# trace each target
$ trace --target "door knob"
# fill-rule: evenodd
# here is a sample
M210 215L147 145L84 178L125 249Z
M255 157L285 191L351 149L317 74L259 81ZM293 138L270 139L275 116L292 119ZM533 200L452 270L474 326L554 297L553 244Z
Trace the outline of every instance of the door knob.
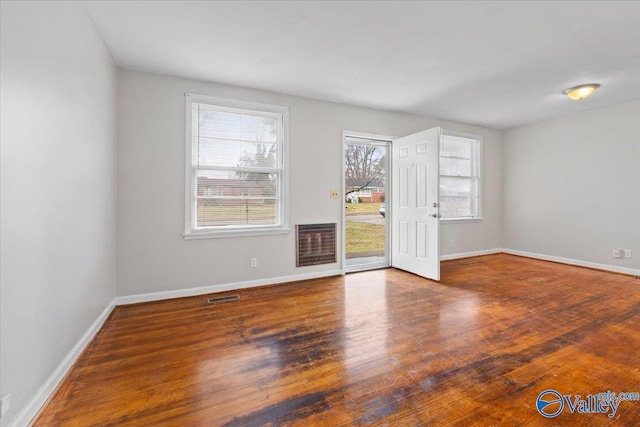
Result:
M439 214L435 214L436 213L428 215L433 218L438 218L439 216Z

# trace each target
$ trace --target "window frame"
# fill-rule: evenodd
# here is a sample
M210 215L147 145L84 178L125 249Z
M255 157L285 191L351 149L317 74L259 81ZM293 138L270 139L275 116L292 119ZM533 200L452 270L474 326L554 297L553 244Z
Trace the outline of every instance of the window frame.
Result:
M289 224L289 202L288 198L289 188L289 107L278 106L190 93L185 93L185 199L184 236L185 240L196 239L252 236L278 234L286 234L290 231ZM197 203L197 176L198 166L195 161L194 154L194 149L198 143L197 138L193 138L193 131L194 122L192 112L193 104L205 104L220 111L229 111L239 113L255 114L273 117L278 116L281 127L280 131L282 164L279 181L277 185L277 223L272 225L254 225L244 226L235 225L200 227L196 227Z
M483 206L483 139L481 135L472 134L442 129L441 138L442 139L447 136L470 139L477 141L477 156L474 158L472 149L472 154L471 161L476 163L477 176L469 177L477 179L477 198L478 212L476 216L467 216L441 217L440 220L446 223L475 222L479 222L484 219ZM441 147L439 147L439 157L438 161L440 164L441 152ZM439 180L443 177L441 171L439 171ZM439 200L439 205L441 205L441 200ZM446 174L444 177L448 177Z
M353 194L354 194L358 197L363 198L371 198L372 196L372 189L368 187L369 188L365 188L358 191L354 191Z

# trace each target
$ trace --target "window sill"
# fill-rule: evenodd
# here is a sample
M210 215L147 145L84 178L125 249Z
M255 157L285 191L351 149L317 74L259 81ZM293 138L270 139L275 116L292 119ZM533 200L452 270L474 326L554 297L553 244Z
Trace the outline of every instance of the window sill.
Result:
M441 222L447 224L468 223L474 223L481 222L483 221L483 217L466 217L464 218L441 218Z
M290 232L290 228L286 227L275 227L273 228L267 228L263 229L255 228L243 230L238 229L228 230L208 230L191 232L187 232L183 234L185 240L209 239L222 238L244 237L248 237L268 235L288 234Z

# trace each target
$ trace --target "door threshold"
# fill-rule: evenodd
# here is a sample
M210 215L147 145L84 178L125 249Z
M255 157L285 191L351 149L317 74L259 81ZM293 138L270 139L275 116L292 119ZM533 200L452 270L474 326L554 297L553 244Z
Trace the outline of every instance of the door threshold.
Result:
M381 263L379 264L372 264L352 265L345 269L346 274L365 271L381 269L390 268L391 266L390 264L386 263Z

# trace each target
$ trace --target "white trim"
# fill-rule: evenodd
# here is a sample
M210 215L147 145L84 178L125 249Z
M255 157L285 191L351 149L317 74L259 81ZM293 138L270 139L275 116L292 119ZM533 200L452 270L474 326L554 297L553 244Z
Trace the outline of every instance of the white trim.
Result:
M448 224L467 223L471 223L482 222L484 218L482 217L452 217L450 218L440 218L441 224Z
M364 188L362 189L357 191L353 191L349 194L355 194L357 197L362 198L371 198L372 196L372 192L371 188Z
M591 262L572 259L523 251L505 248L495 248L493 249L482 250L463 253L444 255L440 257L441 261L451 260L478 256L502 253L507 254L520 256L528 258L554 262L570 265L595 269L609 272L620 273L635 276L640 276L640 269L635 269Z
M268 235L287 234L290 232L290 228L286 227L279 228L273 227L265 228L261 229L256 227L257 228L248 228L244 230L236 228L229 230L217 230L213 232L206 230L200 232L195 230L193 233L183 234L185 240L207 239L216 238L244 237Z
M484 169L484 162L483 137L482 135L459 132L441 128L441 143L443 136L449 136L470 139L477 141L477 173L475 177L468 177L477 180L477 192L476 196L478 208L477 216L471 217L448 217L445 219L449 221L454 220L458 220L462 222L466 222L469 220L482 220L483 216L484 200L483 202L484 191L483 193L484 181L483 173Z
M390 143L394 140L398 138L397 136L393 136L373 134L360 132L343 130L342 134L343 138L342 138L344 143L347 137L366 139L371 141L371 142L375 141L379 141L383 143L383 144Z
M192 188L195 184L192 167L193 161L192 127L193 122L192 113L192 95L188 93L185 93L185 159L184 157L185 165L185 195L184 208L185 212L184 219L184 235L191 231L195 222L192 216L193 209L191 205L195 205L195 200L194 196L197 192Z
M471 139L477 139L482 138L482 135L476 134L457 131L445 128L441 128L441 135L445 135L455 137Z
M79 340L54 371L47 379L30 400L22 409L14 419L9 423L9 427L27 426L31 423L56 390L71 368L88 345L93 339L102 327L116 305L116 297L107 306Z
M213 293L271 285L307 280L326 277L342 275L342 269L334 269L324 271L263 279L259 279L247 281L213 285L186 289L122 296L116 298L116 305L123 305L177 298L194 296Z
M354 273L367 271L372 270L390 268L392 267L388 264L384 262L377 262L375 263L355 265L349 266L348 273Z
M381 146L385 146L387 151L386 172L386 180L385 185L388 190L385 193L385 200L386 206L391 206L392 196L391 191L392 173L392 158L391 153L393 140L398 139L395 136L381 135L344 130L342 132L342 162L341 187L343 191L346 187L345 172L347 137L360 138L370 140L370 145ZM343 276L347 273L346 256L346 198L343 192L341 207L341 259L341 271ZM391 252L390 248L391 242L391 209L386 209L385 213L386 229L385 249L388 268L392 265ZM372 266L371 269L381 268ZM349 273L356 271L349 269ZM363 269L358 271L364 271L364 267Z
M346 182L345 175L346 171L345 167L346 159L346 136L347 132L343 130L342 132L341 157L341 190L339 194L341 195L341 221L340 228L341 226L340 247L340 262L341 274L342 276L346 275L346 202L346 197L345 192Z
M254 236L269 234L285 234L289 232L289 118L290 108L288 107L237 100L190 93L185 93L185 202L184 231L183 236L186 240L212 238ZM264 227L242 227L200 228L196 227L196 215L195 208L197 196L196 170L193 164L193 141L192 128L193 124L192 109L193 103L208 104L221 111L230 111L240 113L252 112L260 115L278 118L279 150L281 154L281 167L275 170L279 173L277 199L278 208L277 215L279 223ZM259 171L272 171L274 168L259 168ZM229 170L244 170L241 168L229 168ZM224 167L215 167L214 169L228 169Z
M273 117L282 114L284 110L288 111L289 107L278 106L274 105L221 97L191 93L185 93L185 98L191 102L213 104L217 107L225 108L231 111L251 110L257 113L264 113L266 112L273 113Z
M458 259L473 257L485 255L497 254L503 252L503 248L492 248L494 249L489 249L469 252L443 255L440 256L440 260L442 261Z
M640 269L635 269L605 264L596 263L560 257L529 252L505 248L501 251L506 254L516 255L536 259L555 262L600 270L636 276L640 276Z
M31 399L8 425L10 427L19 427L29 425L56 390L71 368L88 345L100 330L115 307L121 305L200 295L205 294L292 282L333 276L344 275L344 268L303 274L216 285L180 290L159 292L116 297L107 306ZM636 276L640 276L640 269L634 269L571 259L505 248L495 248L483 250L445 255L440 256L441 261L458 259L502 253L547 261L555 262ZM381 266L375 268L385 268Z

